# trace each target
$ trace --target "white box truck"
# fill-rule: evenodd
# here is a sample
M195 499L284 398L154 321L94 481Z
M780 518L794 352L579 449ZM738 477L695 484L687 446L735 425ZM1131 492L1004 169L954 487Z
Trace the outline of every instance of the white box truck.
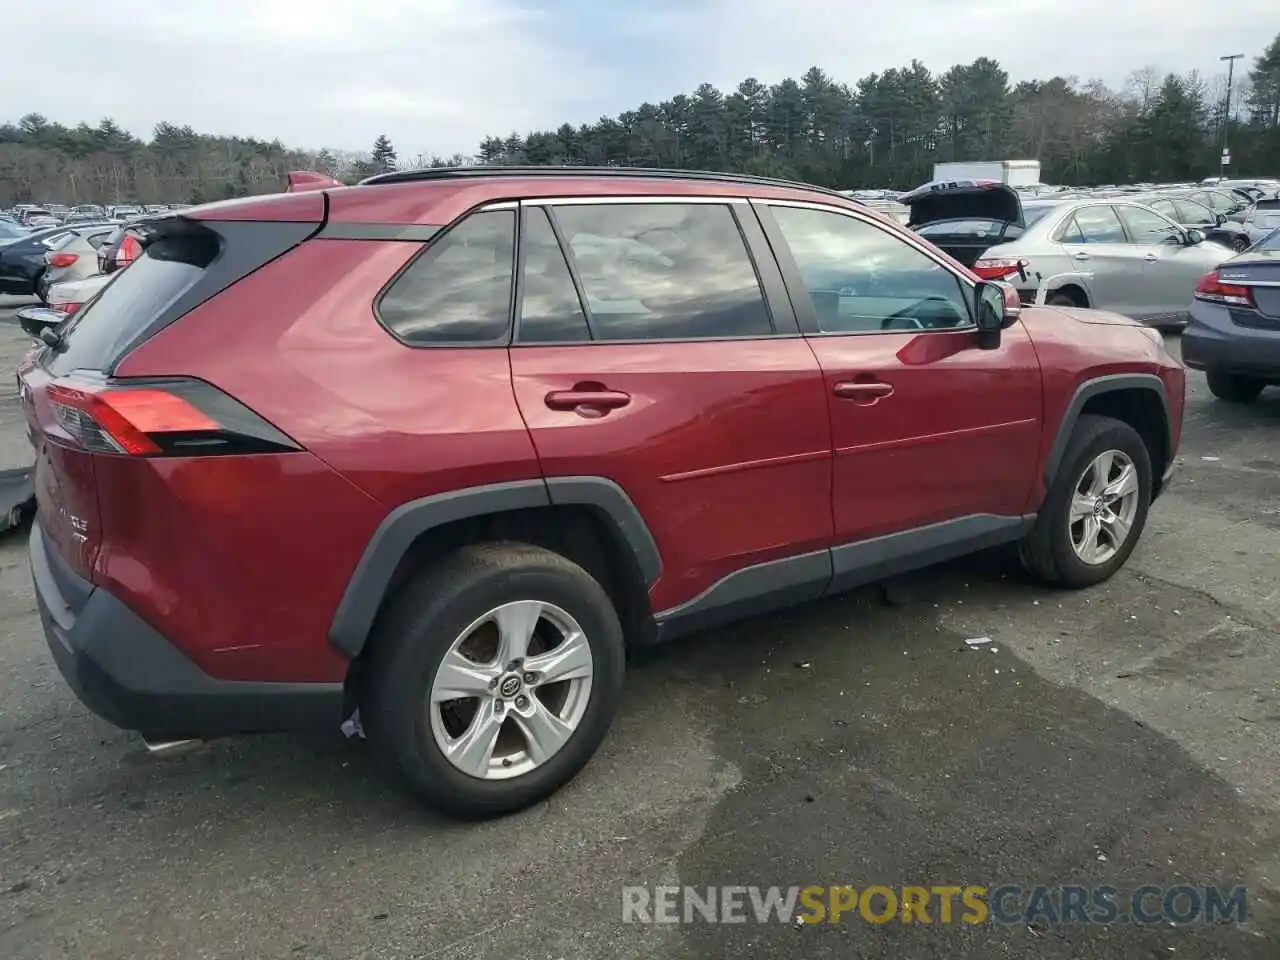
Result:
M943 182L969 180L985 180L999 182L1014 188L1030 186L1040 183L1041 166L1039 160L1006 160L998 161L947 162L934 164L933 182Z

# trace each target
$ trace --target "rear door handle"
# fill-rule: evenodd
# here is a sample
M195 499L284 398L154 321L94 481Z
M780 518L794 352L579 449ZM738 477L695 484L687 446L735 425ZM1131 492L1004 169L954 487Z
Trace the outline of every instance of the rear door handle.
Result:
M879 399L891 396L895 390L891 384L877 381L868 382L864 381L855 382L839 382L834 385L833 392L839 398L870 404L877 402Z
M1144 255L1144 259L1146 262L1153 263L1158 262L1160 258L1156 254L1152 253L1148 253Z
M574 389L570 390L548 392L544 402L549 409L561 411L573 411L585 416L599 416L610 410L620 408L630 404L631 396L625 392L603 389Z
M1090 255L1086 252L1082 251L1078 251L1073 254L1074 259L1081 261L1086 261L1090 259Z

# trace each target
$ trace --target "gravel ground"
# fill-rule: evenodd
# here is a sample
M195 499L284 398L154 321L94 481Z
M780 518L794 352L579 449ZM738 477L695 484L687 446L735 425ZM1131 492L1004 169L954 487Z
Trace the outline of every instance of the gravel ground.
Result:
M615 732L585 773L547 804L502 822L459 826L425 815L377 776L362 745L335 737L260 737L213 743L162 761L78 706L53 667L38 626L21 535L0 541L0 955L13 960L227 958L527 958L909 957L914 958L1276 958L1280 933L1280 389L1246 410L1215 402L1194 373L1180 469L1128 567L1109 584L1081 593L1054 593L1029 584L1002 552L931 570L884 591L870 590L686 639L633 668ZM699 886L730 884L1112 884L1246 884L1250 899L1246 923L1214 926L826 925L623 924L621 886L666 883ZM22 343L0 305L0 364L16 358ZM964 638L992 636L991 650L968 650Z

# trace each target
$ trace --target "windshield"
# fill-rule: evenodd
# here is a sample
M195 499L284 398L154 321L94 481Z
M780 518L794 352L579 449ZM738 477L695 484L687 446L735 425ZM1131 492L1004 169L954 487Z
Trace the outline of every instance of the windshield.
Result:
M15 224L7 221L0 220L0 240L15 239L27 236L28 232Z

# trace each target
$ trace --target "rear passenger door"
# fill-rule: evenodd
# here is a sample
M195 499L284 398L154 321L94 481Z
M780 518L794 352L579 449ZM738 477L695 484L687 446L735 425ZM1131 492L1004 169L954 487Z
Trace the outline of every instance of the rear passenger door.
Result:
M1087 276L1091 295L1090 306L1127 315L1138 315L1144 307L1142 249L1130 242L1114 207L1109 204L1093 204L1079 207L1058 231L1057 238L1073 259L1076 269Z
M747 203L726 198L612 198L529 201L521 206L521 240L516 329L510 355L515 394L554 496L555 478L594 476L617 483L641 511L662 558L662 573L651 591L651 604L658 614L694 600L682 613L747 603L786 582L796 600L821 593L828 579L831 533L831 437L822 378L816 359L799 333L775 263ZM771 567L760 565L799 556L804 559ZM750 572L727 584L725 578L750 568Z

